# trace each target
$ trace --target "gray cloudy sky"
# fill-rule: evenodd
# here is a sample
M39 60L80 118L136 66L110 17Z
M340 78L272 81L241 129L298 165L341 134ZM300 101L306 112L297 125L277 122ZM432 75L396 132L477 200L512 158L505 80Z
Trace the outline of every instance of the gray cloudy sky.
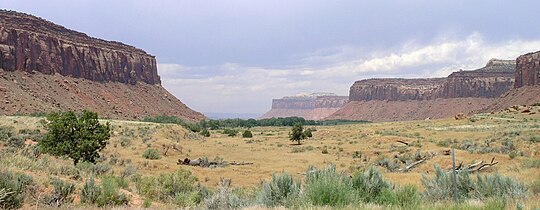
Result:
M349 0L269 0L265 1L245 0L196 0L190 1L176 0L107 0L1 0L0 7L32 14L95 37L123 42L143 49L156 56L163 86L193 109L203 112L246 113L262 113L270 109L271 99L303 92L333 92L347 96L350 85L357 80L375 77L441 77L459 69L474 69L482 66L491 58L514 59L521 54L540 50L540 15L537 1L457 0L385 0L371 1Z

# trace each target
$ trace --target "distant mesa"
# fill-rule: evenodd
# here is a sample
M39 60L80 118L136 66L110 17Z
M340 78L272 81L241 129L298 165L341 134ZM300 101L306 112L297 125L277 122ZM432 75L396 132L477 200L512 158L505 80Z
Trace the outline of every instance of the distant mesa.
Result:
M0 113L5 114L28 114L36 112L45 112L65 110L76 110L89 109L97 112L104 117L119 119L140 119L147 116L166 115L173 115L191 121L197 121L206 117L190 109L161 86L156 63L155 57L140 49L122 43L94 38L82 33L74 31L35 16L12 11L0 10L0 91L5 92L3 101L0 105Z
M302 93L294 96L286 96L280 99L272 99L272 109L260 117L261 119L277 117L302 117L308 120L320 120L329 116L348 102L348 96L339 96L333 93L312 93L310 94Z
M507 60L491 59L484 67L474 70L465 71L461 70L454 72L447 77L441 78L404 79L398 78L359 80L350 87L349 102L333 114L325 119L345 119L354 120L387 121L415 120L441 118L454 116L459 113L471 114L481 111L489 111L505 105L495 106L502 101L514 87L523 84L533 85L538 83L538 52L521 56L517 60ZM525 95L514 99L513 103L522 103L526 104L539 99L540 92L526 91L529 99L525 100Z

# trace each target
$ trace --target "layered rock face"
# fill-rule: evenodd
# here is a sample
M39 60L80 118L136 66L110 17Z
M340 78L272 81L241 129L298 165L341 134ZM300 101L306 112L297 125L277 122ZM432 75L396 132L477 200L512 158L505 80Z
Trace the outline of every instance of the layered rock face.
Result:
M37 17L15 12L0 10L0 68L9 71L19 70L29 72L35 71L45 74L57 74L78 78L83 78L95 81L110 81L133 84L140 82L151 84L159 84L160 80L157 71L155 58L144 51L121 43L102 40L90 37L85 34L68 29Z
M381 100L395 101L418 100L424 100L432 98L435 90L441 87L442 84L445 80L445 78L419 79L372 79L357 81L354 83L350 89L349 96L349 101L358 101Z
M291 117L293 116L302 117L308 120L319 120L329 116L349 101L347 96L338 96L332 93L315 93L311 94L303 94L295 96L288 96L281 99L272 99L272 109L259 118L286 117Z
M90 37L82 33L71 30L34 16L0 9L0 92L4 92L4 102L0 106L0 112L4 114L29 114L35 112L42 112L89 109L97 112L102 116L119 119L140 119L147 116L168 115L174 115L190 121L197 121L206 117L190 109L184 104L161 87L154 56L148 54L142 50L117 42L107 41Z
M410 120L447 117L460 113L466 114L475 110L484 109L490 105L499 97L511 89L514 83L515 61L492 59L482 68L474 70L454 72L446 78L412 79L369 79L355 82L350 89L349 103L327 119L341 119L383 121Z
M368 79L355 82L350 89L349 97L350 101L382 100L395 101L420 100L429 100L439 98L457 98L472 97L493 98L498 97L512 88L514 81L515 61L509 60L503 60L491 59L485 67L475 70L454 72L445 78L411 79L401 79L397 78L383 79Z
M515 79L515 87L518 88L525 86L529 86L536 85L540 84L540 51L532 53L530 53L520 56L516 60L516 67L517 69Z

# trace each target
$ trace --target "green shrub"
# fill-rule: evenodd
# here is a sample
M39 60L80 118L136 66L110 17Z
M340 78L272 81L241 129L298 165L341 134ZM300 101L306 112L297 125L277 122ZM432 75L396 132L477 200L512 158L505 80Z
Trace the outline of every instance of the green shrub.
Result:
M343 206L349 204L355 200L355 192L352 186L350 178L342 173L337 172L335 165L328 165L325 169L319 170L311 166L306 173L304 191L304 197L306 201L313 205L322 206L326 205L331 206Z
M123 148L127 148L127 147L131 146L131 139L128 137L122 136L120 139L120 144Z
M121 177L123 178L127 178L137 173L137 167L135 165L131 164L127 165L124 169L120 174Z
M361 151L355 151L352 156L354 157L352 158L361 158L362 156L362 155Z
M390 184L385 180L380 172L374 167L371 167L363 172L357 172L353 175L352 180L352 184L353 188L357 190L359 197L366 202L371 202L376 200L380 195L382 191L386 189L390 189Z
M540 194L540 176L538 176L536 180L532 183L530 188L532 192L536 194Z
M416 186L406 185L406 186L398 188L394 190L387 188L383 189L376 199L377 203L385 205L396 206L406 209L416 209L420 204L421 197Z
M238 131L239 130L231 129L224 129L222 133L225 134L226 134L231 137L235 137L237 135Z
M497 173L493 175L488 175L482 176L478 173L477 178L475 181L474 190L470 193L473 197L481 199L492 197L511 198L516 198L523 197L527 190L525 186L521 183L510 177L503 176Z
M540 158L537 158L533 159L528 159L524 160L523 165L523 167L528 168L540 168Z
M328 153L328 149L325 145L325 148L324 146L321 152L323 154L328 154L329 152Z
M23 205L25 197L26 197L27 193L34 193L30 190L32 190L34 186L34 182L32 177L22 173L14 173L5 171L7 172L0 172L0 189L3 189L7 192L2 196L4 197L0 203L0 208L5 209L15 209L19 208Z
M308 138L311 138L313 136L312 131L310 128L306 129L304 132L304 136Z
M150 208L152 204L152 200L147 198L145 199L144 199L143 203L142 207L143 205L143 208Z
M512 178L503 176L498 174L482 176L478 174L476 179L471 178L467 172L462 171L457 174L457 178L458 198L472 198L483 199L492 197L515 198L524 196L526 189L523 184L518 182ZM453 199L453 182L452 173L447 173L439 167L435 167L435 177L430 179L425 175L422 176L421 181L425 189L424 196L429 199L436 200Z
M61 113L52 113L47 118L48 122L45 126L48 132L39 142L38 144L44 153L48 153L55 156L63 156L71 158L76 166L79 161L95 163L100 156L99 152L104 149L107 144L110 137L110 127L108 123L104 125L99 123L97 113L84 110L81 116L79 117L72 111Z
M73 183L65 182L57 178L53 178L51 181L52 186L53 184L54 189L53 193L44 197L44 202L49 205L55 207L59 207L66 203L70 203L73 201L73 197L71 195L75 190L75 186Z
M121 193L119 193L119 187L116 181L113 177L104 177L102 180L101 188L101 192L96 201L96 202L99 207L108 206L126 205L129 203L129 199L125 194Z
M96 163L98 164L93 164L91 168L93 174L98 175L98 176L103 175L111 171L112 167L110 164L102 163Z
M8 138L7 142L7 146L13 147L16 148L23 148L25 146L24 141L25 143L25 139L20 136L13 136L9 138Z
M93 176L88 180L86 181L81 191L80 195L81 203L94 204L98 201L97 200L101 194L101 188L95 184L95 181Z
M375 160L375 164L385 168L389 171L394 171L400 168L400 161L397 159L393 159L391 160L387 157L383 155L381 155Z
M259 202L264 205L268 207L280 206L281 205L286 206L292 200L296 199L300 194L301 186L300 188L300 183L294 181L294 178L290 175L286 173L281 174L273 174L271 182L266 182L262 184L258 197Z
M7 141L11 136L12 138L15 128L6 126L0 126L0 141Z
M211 133L205 128L202 130L201 130L200 134L204 136L205 137L210 137L211 135Z
M512 159L516 158L518 155L519 154L515 151L511 151L509 154L509 158Z
M135 180L136 187L140 195L142 195L150 199L157 199L166 202L170 202L179 199L186 194L195 195L197 191L200 196L191 196L191 203L199 203L201 199L202 199L200 195L201 189L198 185L198 181L196 177L189 171L184 169L179 169L177 172L173 173L160 174L159 176L149 176L141 177Z
M208 197L209 198L204 199L204 208L211 210L234 209L238 209L243 206L246 205L243 200L238 197L238 196L234 194L230 186L230 180L221 178L219 184L217 191L213 195Z
M154 148L149 148L151 149L146 149L143 153L142 157L146 158L144 159L156 160L161 158L161 155L158 149Z
M245 130L242 135L243 138L252 138L253 136L251 131L247 130Z

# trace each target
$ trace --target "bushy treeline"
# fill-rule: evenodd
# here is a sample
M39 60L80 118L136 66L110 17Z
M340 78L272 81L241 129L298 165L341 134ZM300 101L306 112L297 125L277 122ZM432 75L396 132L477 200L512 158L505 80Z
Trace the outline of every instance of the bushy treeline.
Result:
M143 121L147 122L164 123L168 123L177 124L189 129L194 132L199 132L207 129L214 130L229 128L241 128L239 127L247 128L265 126L293 126L297 124L306 125L337 125L341 124L362 123L367 123L368 121L335 120L323 121L307 120L301 117L292 117L261 119L223 119L215 120L211 119L207 120L202 120L197 123L190 123L183 120L175 116L158 116L154 117L146 117Z

